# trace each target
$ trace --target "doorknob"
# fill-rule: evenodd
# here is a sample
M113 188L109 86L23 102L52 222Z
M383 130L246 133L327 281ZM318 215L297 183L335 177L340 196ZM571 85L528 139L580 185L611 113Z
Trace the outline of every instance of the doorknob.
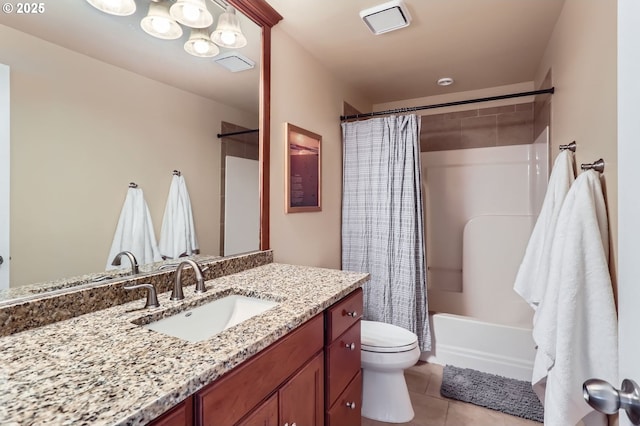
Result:
M0 257L0 265L2 265L4 261L3 257L1 255Z
M640 425L640 388L634 381L624 378L620 391L607 382L599 379L589 379L583 383L583 394L584 398L590 406L603 413L608 414L614 414L620 409L625 409L632 424L636 425Z

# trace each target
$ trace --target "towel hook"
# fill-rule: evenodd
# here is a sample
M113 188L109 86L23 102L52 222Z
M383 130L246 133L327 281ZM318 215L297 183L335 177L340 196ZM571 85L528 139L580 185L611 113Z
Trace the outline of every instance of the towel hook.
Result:
M559 145L559 149L562 150L568 150L575 153L577 145L575 141L574 141L570 143L565 145Z
M600 159L592 163L581 164L581 169L584 170L594 170L598 172L603 173L605 164L603 159Z
M178 170L173 170L173 173L172 174L176 176L181 176L181 172Z
M136 188L139 186L134 182L130 182L129 184L129 188Z

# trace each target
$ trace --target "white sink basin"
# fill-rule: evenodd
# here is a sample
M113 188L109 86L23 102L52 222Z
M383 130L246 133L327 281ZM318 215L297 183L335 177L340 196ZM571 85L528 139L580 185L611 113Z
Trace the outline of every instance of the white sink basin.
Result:
M270 309L278 305L278 302L239 295L230 295L213 301L203 305L145 325L142 327L192 342L198 342L209 338L220 332Z

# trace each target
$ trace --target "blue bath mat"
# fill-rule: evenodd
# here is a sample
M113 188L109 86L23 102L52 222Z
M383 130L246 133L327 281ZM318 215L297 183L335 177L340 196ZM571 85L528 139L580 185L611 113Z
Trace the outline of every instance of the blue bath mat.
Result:
M513 379L469 369L446 365L443 371L443 378L440 394L445 397L462 401L538 422L543 422L544 416L543 407L533 390L530 382Z

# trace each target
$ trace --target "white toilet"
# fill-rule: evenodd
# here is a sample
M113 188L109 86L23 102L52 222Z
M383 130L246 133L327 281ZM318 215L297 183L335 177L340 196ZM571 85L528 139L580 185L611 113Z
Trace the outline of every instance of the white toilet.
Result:
M413 419L414 413L403 372L407 368L415 365L420 356L417 335L403 328L386 323L362 320L361 325L361 359L363 384L362 416L379 421L393 423L401 423L408 422Z

